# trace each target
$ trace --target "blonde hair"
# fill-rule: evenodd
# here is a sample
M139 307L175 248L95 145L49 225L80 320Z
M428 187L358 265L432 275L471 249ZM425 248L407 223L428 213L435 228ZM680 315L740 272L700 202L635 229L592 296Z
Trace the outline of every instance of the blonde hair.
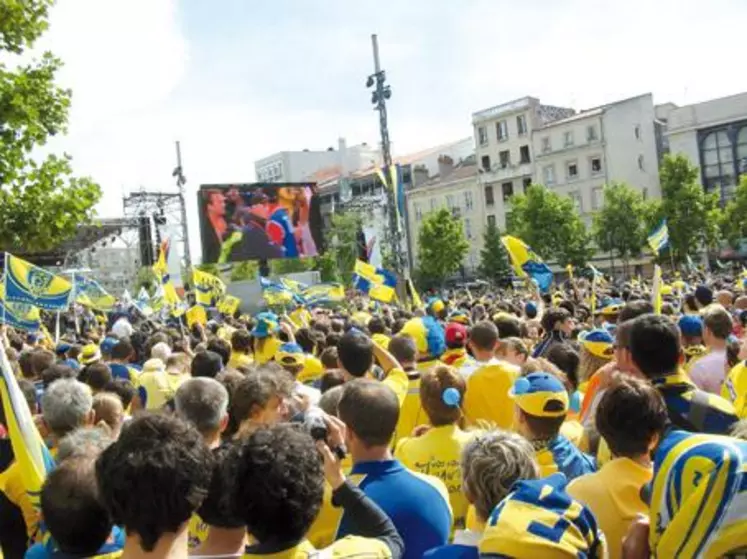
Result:
M588 381L600 368L610 362L611 358L606 358L594 355L584 347L582 346L581 356L580 354L579 372L578 377L580 382Z
M465 445L461 458L461 467L463 482L463 489L473 503L479 519L485 522L495 506L507 496L513 484L518 481L535 479L539 478L539 469L535 461L533 447L523 436L507 431L495 430L478 435Z

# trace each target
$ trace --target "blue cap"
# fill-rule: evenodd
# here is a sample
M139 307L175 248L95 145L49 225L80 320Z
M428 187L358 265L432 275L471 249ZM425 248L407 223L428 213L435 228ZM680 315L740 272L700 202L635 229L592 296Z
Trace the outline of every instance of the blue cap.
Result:
M703 330L703 323L701 317L697 315L683 315L678 322L678 326L682 334L683 335L689 337L701 337Z
M279 320L276 314L271 312L263 312L256 315L257 323L251 333L254 337L259 339L266 338L270 336L279 330Z
M116 338L106 337L100 344L101 351L106 354L111 354L113 348L120 342Z
M55 349L55 353L59 355L68 352L71 348L71 344L62 342L58 344Z
M525 304L525 308L524 308L526 316L531 319L536 317L537 315L537 306L534 302L530 301Z
M568 394L563 384L558 378L551 374L543 372L536 372L517 379L509 393L509 395L524 412L537 417L558 417L566 414L569 406L569 399ZM550 402L556 402L557 405L549 406Z

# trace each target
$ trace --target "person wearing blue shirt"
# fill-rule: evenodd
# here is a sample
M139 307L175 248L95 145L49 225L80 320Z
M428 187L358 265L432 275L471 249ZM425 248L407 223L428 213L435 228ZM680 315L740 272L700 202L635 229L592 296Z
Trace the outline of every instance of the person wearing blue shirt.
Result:
M339 418L347 425L346 444L352 456L353 464L350 479L389 516L405 542L404 559L421 558L427 550L446 544L449 538L452 524L452 513L449 503L447 487L437 478L412 472L391 456L390 447L399 416L399 403L393 389L377 381L358 379L347 383L338 407ZM336 538L342 538L352 533L352 526L344 513L339 522Z

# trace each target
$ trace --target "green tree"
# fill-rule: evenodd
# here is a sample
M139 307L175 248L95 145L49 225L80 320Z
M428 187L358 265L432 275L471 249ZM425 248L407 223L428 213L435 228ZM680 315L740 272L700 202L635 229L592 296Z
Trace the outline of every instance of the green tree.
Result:
M721 223L721 229L723 238L727 240L732 247L736 249L738 248L742 239L747 238L747 221L744 216L747 216L747 175L742 175L733 197L725 206Z
M351 282L354 265L359 255L358 236L360 230L362 226L362 218L358 213L350 212L334 214L332 218L332 226L327 234L334 254L336 258L339 275L342 281L347 284Z
M437 285L441 284L451 275L459 270L463 260L469 249L469 244L465 237L461 220L455 218L448 209L444 208L424 217L418 236L419 260L419 273L422 282Z
M315 268L320 274L321 280L324 282L336 282L340 280L336 254L334 250L329 246L323 255L316 257Z
M194 266L199 270L210 274L216 276L220 277L220 271L218 265L214 263L202 263Z
M623 183L613 183L604 187L604 202L602 208L593 216L593 236L599 248L603 251L615 254L624 262L627 269L629 259L639 254L645 243L647 233L646 222L646 205L641 192Z
M663 218L667 220L669 235L669 247L676 262L682 262L688 254L693 255L703 248L716 246L720 238L720 225L722 221L717 193L706 193L698 181L698 169L682 154L675 155L667 154L664 158L660 167L660 181L662 193L662 200L650 214L649 233Z
M483 237L483 247L481 251L481 261L479 269L480 275L486 279L493 280L510 274L511 268L508 260L508 256L501 241L501 234L499 229L495 223L489 223Z
M569 264L579 267L584 265L594 252L584 223L578 214L571 199L550 191L541 185L529 185L524 195L517 195L512 198L508 218L508 232L524 241L541 257L547 261L553 261L562 266Z
M234 264L230 273L230 282L246 280L252 280L257 278L259 273L259 266L257 262L253 261L245 261Z
M90 223L94 215L93 208L102 195L99 186L88 178L77 178L73 176L69 157L50 154L45 157L34 156L49 137L66 132L71 92L55 86L54 78L62 63L49 52L27 63L22 57L48 27L48 10L53 0L3 0L0 4L0 60L7 61L0 64L0 171L0 249L33 252L50 250L74 235L80 224Z
M143 266L138 271L135 279L133 296L135 298L143 286L147 290L151 296L155 291L158 284L158 279L151 266Z
M313 259L289 258L287 259L275 259L270 261L270 269L272 275L281 275L285 274L305 272L313 269L315 263Z

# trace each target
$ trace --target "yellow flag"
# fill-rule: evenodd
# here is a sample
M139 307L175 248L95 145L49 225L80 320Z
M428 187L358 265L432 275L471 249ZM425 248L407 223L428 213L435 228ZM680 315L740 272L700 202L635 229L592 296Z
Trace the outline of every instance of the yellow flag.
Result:
M661 311L663 302L661 293L663 284L662 279L662 271L660 265L655 265L654 270L653 284L652 303L654 307L654 312L657 314L661 314Z

